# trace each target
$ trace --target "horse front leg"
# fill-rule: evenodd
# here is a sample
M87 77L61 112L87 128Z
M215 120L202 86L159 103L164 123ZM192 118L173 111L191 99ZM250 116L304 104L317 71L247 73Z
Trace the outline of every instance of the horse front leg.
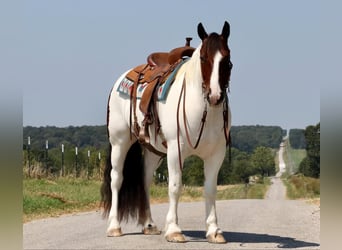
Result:
M143 223L143 228L142 232L146 235L154 235L161 234L161 232L155 224L152 218L152 216L150 206L150 194L149 190L152 182L153 180L153 175L154 171L158 168L159 165L161 160L159 156L145 149L144 152L144 156L145 178L145 186L147 198L146 217L144 222Z
M168 189L169 191L169 208L166 219L165 233L165 237L167 241L172 242L176 242L181 243L186 241L183 234L181 229L178 224L178 216L177 212L179 199L181 193L182 185L182 173L181 166L179 166L179 161L177 147L177 143L176 140L173 144L168 142L168 152L167 159L169 179Z
M227 243L223 236L223 232L219 228L217 223L216 204L217 183L217 179L218 173L220 168L225 154L225 150L219 150L208 158L204 160L205 187L204 191L205 195L206 215L206 223L207 231L206 236L209 243Z

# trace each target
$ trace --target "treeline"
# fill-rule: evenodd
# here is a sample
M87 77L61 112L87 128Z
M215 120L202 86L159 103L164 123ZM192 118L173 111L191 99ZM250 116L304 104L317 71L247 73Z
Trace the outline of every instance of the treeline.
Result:
M301 162L299 166L298 172L303 174L309 177L320 178L320 122L319 124L307 126L306 129L291 129L289 132L289 142L291 147L295 149L306 149L306 156Z
M53 126L42 127L38 127L26 126L23 130L23 137L24 147L26 147L28 143L28 137L30 137L31 148L39 149L40 148L44 148L47 140L50 148L54 148L61 147L61 144L69 144L80 148L89 147L93 147L99 149L106 147L108 145L107 128L106 126L82 126L78 127L72 126L61 128Z
M305 142L305 147L307 154L307 155L302 161L299 166L299 172L304 174L306 176L317 178L321 177L320 176L320 123L316 124L318 125L313 126L313 125L309 126L304 130Z
M101 166L103 167L108 145L107 130L106 126L90 126L58 128L53 126L43 127L36 127L26 126L23 131L24 166L35 166L51 174L57 175L61 174L63 165L64 170L64 174L80 175L83 170L83 175L93 175L94 172L101 174ZM231 130L232 146L230 162L228 150L219 174L218 183L225 184L247 182L251 175L267 176L275 174L275 164L274 159L275 153L287 132L280 127L274 126L233 126ZM203 185L204 178L203 173L203 161L197 157L191 157L186 160L183 172L183 183L189 185ZM161 166L157 171L155 177L156 182L167 182L167 172L166 161L164 160ZM62 143L64 146L64 163L62 158L61 149ZM46 149L46 141L48 141L48 153ZM76 147L78 147L78 154L76 158ZM28 137L30 137L30 145L28 145Z
M97 149L102 149L108 147L107 128L104 124L103 126L84 126L76 127L72 126L61 128L53 126L41 127L37 127L27 126L23 128L23 147L26 148L28 141L28 137L30 137L31 148L40 149L44 149L47 139L50 148L57 148L61 147L61 144L73 145L78 147L81 149L87 147L93 147ZM283 138L286 134L287 131L278 126L265 126L257 125L255 126L232 126L231 130L232 146L235 148L245 152L252 153L256 147L260 146L272 148L278 148Z
M295 149L305 149L306 147L305 130L303 129L290 129L289 134L289 142L291 147Z
M261 146L255 149L251 154L239 150L235 148L232 148L231 153L231 162L229 159L229 149L227 149L225 158L219 172L217 184L220 185L243 183L249 183L249 176L257 176L257 178L260 182L264 181L262 177L275 175L276 171L275 162L275 150ZM194 186L202 186L204 182L203 160L196 156L191 156L185 160L182 177L182 182L187 185ZM157 170L157 174L155 177L155 182L166 182L168 174L167 171L166 159L165 158L161 165ZM161 180L160 176L166 176L166 181L163 177Z
M265 126L258 125L254 126L232 126L231 130L232 144L233 147L245 152L252 153L255 149L255 148L260 146L272 148L278 148L283 138L286 134L286 130L284 130L278 126Z

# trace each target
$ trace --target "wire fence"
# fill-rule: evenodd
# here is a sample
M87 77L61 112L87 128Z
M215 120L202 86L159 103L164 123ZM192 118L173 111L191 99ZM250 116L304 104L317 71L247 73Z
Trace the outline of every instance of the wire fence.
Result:
M28 137L27 143L23 145L23 173L25 178L62 177L89 178L87 179L93 178L100 179L102 178L105 162L101 159L105 159L107 154L106 149L87 147L80 148L69 144L60 144L60 147L49 147L48 140L45 141L45 148L31 148L31 138Z

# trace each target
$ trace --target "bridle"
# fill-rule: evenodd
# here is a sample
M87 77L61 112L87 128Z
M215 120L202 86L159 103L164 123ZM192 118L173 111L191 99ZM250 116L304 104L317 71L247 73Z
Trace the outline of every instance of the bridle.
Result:
M209 103L210 101L209 97L210 93L210 88L209 84L204 81L202 83L202 91L205 96L205 98ZM229 76L227 80L223 85L223 89L226 91L230 92L229 85L231 72L233 65L231 61L229 59L228 68L229 72ZM217 103L217 105L222 103L225 99L226 98L228 98L226 94L224 95L223 95Z
M177 106L177 141L179 161L180 168L182 169L182 164L180 142L180 107L182 97L183 99L183 105L182 109L183 115L183 120L186 138L190 148L195 149L197 148L200 142L206 120L207 114L207 106L210 101L210 76L213 70L208 61L208 54L213 56L213 50L208 51L207 48L201 47L200 51L200 55L201 71L203 79L202 86L202 92L206 100L201 120L198 137L194 145L191 141L189 131L187 124L187 119L185 107L186 93L186 81L185 74L183 81L181 90ZM223 57L219 63L219 79L220 87L225 93L221 93L220 99L214 104L217 106L221 104L223 105L223 110L222 112L224 124L223 128L226 141L226 146L230 145L231 141L230 138L230 134L228 130L229 122L229 107L227 91L229 92L229 84L231 72L233 65L230 60L230 53L229 49L226 45L221 43L222 44L216 47L219 50ZM200 36L203 42L209 37L204 30L198 33L205 33L204 35ZM228 37L227 33L229 33L226 28L224 33L226 36L226 40ZM216 40L219 35L217 34L212 34L216 37ZM221 42L222 41L221 37L219 38Z
M187 124L187 119L185 107L186 91L186 87L185 74L182 85L177 106L177 141L179 161L179 165L182 171L182 162L180 144L180 120L179 122L180 114L180 103L183 96L183 106L182 104L183 112L183 120L187 141L189 145L192 149L196 149L199 145L200 141L203 131L206 120L207 114L207 106L209 102L209 92L206 97L207 101L205 102L205 106L203 112L198 136L195 145L191 141ZM225 95L224 93L221 103L223 100L223 116L224 126L223 128L226 141L226 146L228 146L230 151L230 143L231 143L230 134L228 131L229 120L228 101L228 96L226 91L229 87L229 80L227 83L227 88L225 88ZM231 62L230 63L232 66Z

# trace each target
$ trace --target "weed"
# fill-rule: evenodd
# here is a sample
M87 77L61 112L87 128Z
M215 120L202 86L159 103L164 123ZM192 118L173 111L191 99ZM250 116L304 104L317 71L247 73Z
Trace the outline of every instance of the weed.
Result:
M99 209L100 193L101 182L97 180L92 180L68 178L59 178L54 180L38 179L23 179L23 220L26 222L35 219L61 215L61 214ZM218 200L254 198L262 199L269 184L257 184L246 186L243 184L218 186L217 197ZM183 186L180 202L184 202L199 201L204 199L203 187ZM151 203L155 203L168 202L168 187L166 183L161 185L151 185L150 192Z
M290 176L285 179L283 179L283 181L287 188L287 194L288 198L292 199L309 198L316 198L320 196L320 179L310 178L312 177L306 177L300 174L296 175L294 175Z

